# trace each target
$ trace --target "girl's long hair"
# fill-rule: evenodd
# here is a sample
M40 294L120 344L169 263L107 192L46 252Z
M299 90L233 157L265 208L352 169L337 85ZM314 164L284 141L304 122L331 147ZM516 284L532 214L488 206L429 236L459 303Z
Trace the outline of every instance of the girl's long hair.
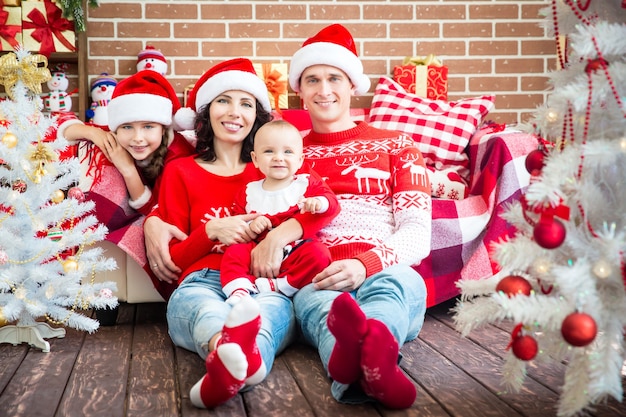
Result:
M150 160L147 165L140 168L142 174L149 187L153 187L157 177L163 172L165 157L168 149L168 145L174 133L172 128L163 126L163 134L160 146L154 151Z
M208 162L213 162L217 158L214 145L214 133L210 121L210 110L211 102L201 108L197 114L194 123L195 131L197 139L196 146L196 151L201 159ZM272 119L271 113L265 110L257 101L256 106L256 117L251 130L244 140L240 156L241 161L246 162L251 162L251 158L250 153L253 149L253 139L258 129L263 125Z

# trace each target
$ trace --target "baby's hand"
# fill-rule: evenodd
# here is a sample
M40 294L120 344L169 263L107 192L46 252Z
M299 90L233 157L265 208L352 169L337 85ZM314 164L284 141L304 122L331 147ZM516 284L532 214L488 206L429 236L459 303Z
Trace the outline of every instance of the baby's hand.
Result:
M250 230L258 235L265 231L266 230L270 230L272 227L271 221L266 217L264 216L260 216L252 220L249 224Z
M304 213L309 212L312 214L314 214L322 209L322 202L318 198L312 197L304 198L299 201L298 205L300 208L300 213Z

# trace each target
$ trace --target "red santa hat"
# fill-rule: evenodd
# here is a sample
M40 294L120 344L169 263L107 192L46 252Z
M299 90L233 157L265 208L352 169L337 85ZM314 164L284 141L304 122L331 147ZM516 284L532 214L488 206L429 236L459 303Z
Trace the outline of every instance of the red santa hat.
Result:
M138 63L145 59L147 59L151 58L159 60L166 63L167 62L165 57L162 52L154 48L156 47L150 46L146 46L146 48L138 53L137 62Z
M180 102L171 84L160 74L151 70L142 70L118 83L114 90L111 100L108 105L108 120L109 128L113 133L121 124L142 121L157 122L165 126L172 125L174 115L180 108Z
M271 109L267 88L264 82L258 77L250 60L245 58L235 58L217 64L204 73L195 84L188 97L187 108L182 108L175 115L176 124L182 129L193 129L196 113L225 91L236 90L244 91L254 96L262 107L270 113Z
M371 84L370 80L364 73L362 63L358 57L354 41L349 31L343 26L339 24L334 24L326 27L312 37L306 40L303 45L293 56L290 62L289 83L294 92L300 92L300 79L303 72L310 66L323 64L332 66L340 69L346 73L355 87L355 95L363 95L368 91Z

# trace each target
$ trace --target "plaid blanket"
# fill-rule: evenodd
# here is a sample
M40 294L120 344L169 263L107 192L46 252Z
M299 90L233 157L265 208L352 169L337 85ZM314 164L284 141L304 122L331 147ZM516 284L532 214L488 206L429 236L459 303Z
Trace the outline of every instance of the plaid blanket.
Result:
M500 215L505 209L507 204L520 198L522 192L529 184L530 176L525 167L525 156L537 147L537 139L531 135L506 129L495 133L493 127L485 127L476 132L472 138L468 148L470 163L470 192L467 198L460 200L433 199L433 216L431 253L421 264L413 267L424 277L428 291L427 305L430 307L457 296L461 292L455 285L459 279L479 279L491 276L497 272L497 267L490 259L490 247L492 242L512 235L514 230Z

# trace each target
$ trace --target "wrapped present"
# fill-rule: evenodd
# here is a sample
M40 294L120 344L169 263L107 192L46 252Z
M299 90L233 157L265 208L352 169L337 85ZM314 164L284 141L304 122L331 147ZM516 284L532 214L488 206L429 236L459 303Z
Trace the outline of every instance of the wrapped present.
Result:
M253 64L256 73L265 83L267 87L269 95L270 103L273 109L278 110L288 108L288 67L286 63L266 63L260 64Z
M23 41L24 48L32 52L38 52L49 57L52 52L76 52L76 38L74 28L74 22L63 17L61 8L54 2L50 0L43 1L26 1L22 2L22 19Z
M22 30L21 7L10 7L5 0L4 4L1 0L2 7L0 9L0 51L14 51L22 42Z
M447 95L448 87L447 83L448 69L435 55L431 54L426 57L405 57L403 65L394 67L393 74L393 79L409 92L428 99L437 100L447 100Z

